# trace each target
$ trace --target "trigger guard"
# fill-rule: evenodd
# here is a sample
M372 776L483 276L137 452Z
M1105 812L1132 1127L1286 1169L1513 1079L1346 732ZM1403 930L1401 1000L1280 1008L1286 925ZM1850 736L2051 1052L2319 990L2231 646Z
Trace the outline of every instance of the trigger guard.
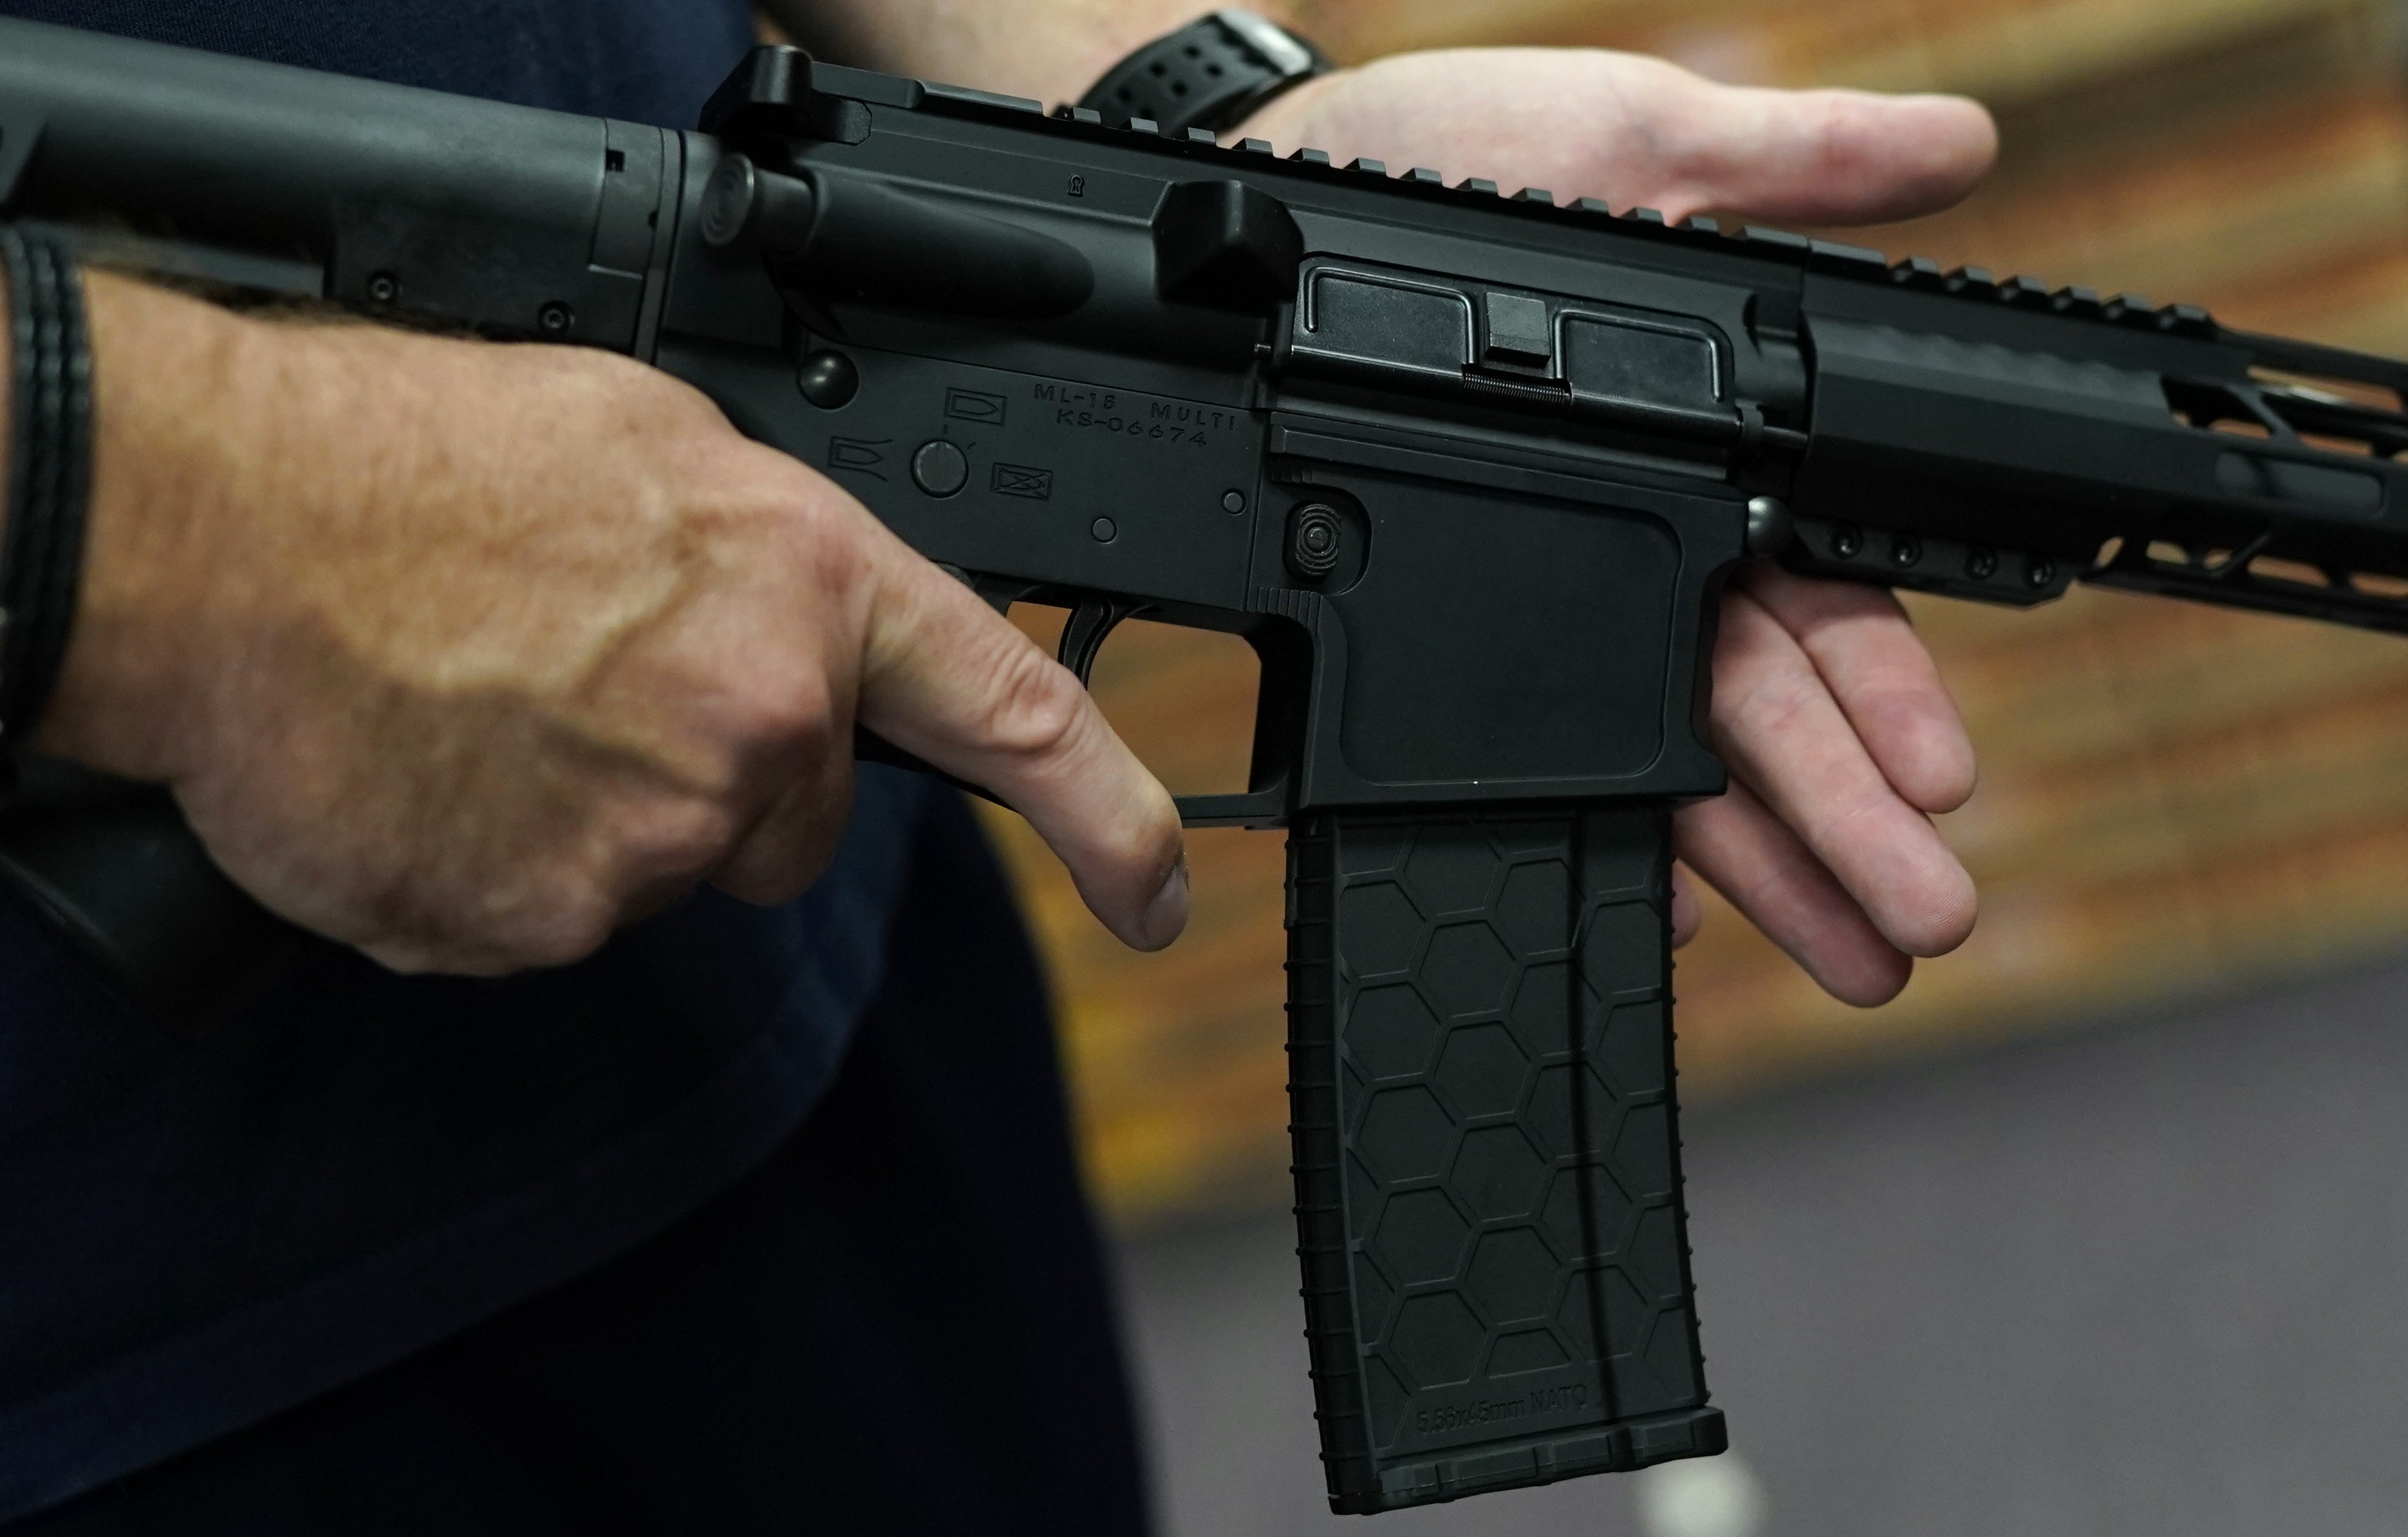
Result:
M940 563L939 568L965 584L998 613L1007 617L1014 604L1027 599L1038 590L1036 584L1016 579L969 571L953 565Z

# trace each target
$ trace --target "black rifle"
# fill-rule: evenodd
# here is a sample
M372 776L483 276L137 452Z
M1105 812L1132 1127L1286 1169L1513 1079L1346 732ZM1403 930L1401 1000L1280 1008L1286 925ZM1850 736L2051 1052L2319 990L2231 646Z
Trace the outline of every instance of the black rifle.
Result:
M2221 329L2208 315L1750 230L1736 235L1436 176L1184 135L760 50L706 107L699 134L538 111L0 22L0 214L87 231L92 253L257 294L307 294L380 315L630 352L701 387L749 434L826 471L915 546L991 597L1070 607L1062 657L1082 676L1112 625L1132 614L1243 636L1263 668L1250 791L1182 802L1190 824L1288 827L1292 1116L1308 1328L1332 1505L1368 1513L1721 1450L1725 1426L1706 1401L1685 1242L1670 1051L1670 811L1727 785L1701 731L1719 585L1742 560L2024 607L2084 580L2386 629L2408 629L2407 366ZM164 1010L195 1013L274 927L222 879L158 793L85 785L26 796L3 838L8 869L133 990Z

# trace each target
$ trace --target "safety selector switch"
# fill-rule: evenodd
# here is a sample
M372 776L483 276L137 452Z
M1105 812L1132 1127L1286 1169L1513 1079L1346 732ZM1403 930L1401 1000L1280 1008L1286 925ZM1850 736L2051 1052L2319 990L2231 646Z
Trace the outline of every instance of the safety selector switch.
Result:
M949 497L961 492L968 482L969 471L967 456L961 448L950 440L939 438L923 443L910 459L910 471L913 481L921 491L933 497Z

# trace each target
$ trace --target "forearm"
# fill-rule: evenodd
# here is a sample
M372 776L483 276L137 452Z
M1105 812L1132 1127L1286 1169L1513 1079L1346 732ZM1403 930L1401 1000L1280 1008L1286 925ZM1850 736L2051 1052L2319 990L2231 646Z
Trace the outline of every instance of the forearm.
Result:
M929 78L1054 103L1077 98L1115 63L1146 42L1218 7L1210 0L769 0L767 9L801 42L834 61L909 76ZM1248 7L1280 22L1292 21L1295 7L1284 0L1249 0Z

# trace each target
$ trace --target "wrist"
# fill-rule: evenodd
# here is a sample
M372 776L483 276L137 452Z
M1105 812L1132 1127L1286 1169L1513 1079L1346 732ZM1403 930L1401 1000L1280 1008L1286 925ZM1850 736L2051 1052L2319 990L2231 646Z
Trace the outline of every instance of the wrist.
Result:
M984 0L977 6L953 5L948 0L841 0L840 4L803 7L776 0L767 7L802 45L835 61L900 75L945 80L1054 104L1075 101L1123 59L1149 42L1211 14L1229 0ZM1297 7L1291 0L1251 0L1245 7L1283 26L1295 23Z
M166 781L180 772L209 695L210 611L217 588L228 578L224 552L243 532L234 525L273 495L259 475L287 457L279 437L277 327L262 325L200 301L106 274L88 277L95 390L93 475L77 621L55 692L35 737L37 750L126 777ZM287 345L304 344L295 327Z

